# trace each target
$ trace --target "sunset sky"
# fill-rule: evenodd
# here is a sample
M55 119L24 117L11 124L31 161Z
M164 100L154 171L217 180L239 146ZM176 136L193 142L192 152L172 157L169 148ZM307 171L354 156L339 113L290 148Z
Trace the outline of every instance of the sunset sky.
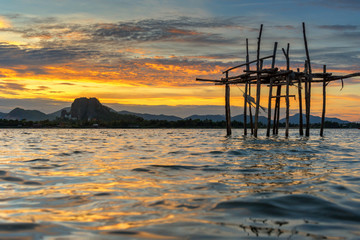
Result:
M310 54L315 72L320 72L323 64L327 65L328 72L341 75L360 71L360 0L273 0L141 0L0 0L0 112L8 112L17 107L40 110L48 114L68 106L76 97L96 97L103 103L115 109L158 114L171 114L183 117L193 114L224 114L224 87L195 81L196 77L216 79L221 78L222 70L245 61L245 39L249 37L251 58L255 60L257 38L260 24L264 24L261 56L270 55L275 41L279 42L277 65L284 69L284 58L281 50L289 42L291 66L302 70L305 55L301 24L306 22ZM360 78L345 79L345 86L341 91L341 82L329 84L327 117L338 117L352 121L360 121ZM232 115L240 114L243 103L241 87L231 86ZM321 86L314 85L312 115L321 115ZM262 105L267 106L266 96L268 89L264 86ZM298 107L297 99L291 102L292 114Z

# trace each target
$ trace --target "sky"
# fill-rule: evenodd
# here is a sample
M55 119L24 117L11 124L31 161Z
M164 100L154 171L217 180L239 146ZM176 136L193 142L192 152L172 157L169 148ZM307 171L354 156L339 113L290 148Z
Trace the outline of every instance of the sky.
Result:
M285 66L285 59L281 51L289 42L291 67L303 69L305 54L301 23L305 21L313 72L321 72L323 64L327 64L327 70L335 75L343 75L360 71L360 0L354 0L285 0L190 0L10 0L0 0L0 112L8 112L15 108L34 109L49 113L68 107L76 97L96 97L104 104L115 109L157 114L167 114L185 117L194 114L224 114L224 87L195 81L197 77L201 78L218 79L222 77L222 71L245 61L245 39L250 39L250 58L255 59L257 40L260 24L264 25L262 37L261 56L270 55L275 41L279 42L277 64L282 70ZM343 90L340 82L332 82L327 89L327 116L360 122L360 78L345 79ZM231 87L232 116L242 113L243 100L242 95L243 86ZM320 116L322 103L322 85L313 85L312 114ZM266 87L262 91L261 105L267 106L268 91ZM291 113L297 113L298 98L290 102ZM295 87L289 94L298 92Z

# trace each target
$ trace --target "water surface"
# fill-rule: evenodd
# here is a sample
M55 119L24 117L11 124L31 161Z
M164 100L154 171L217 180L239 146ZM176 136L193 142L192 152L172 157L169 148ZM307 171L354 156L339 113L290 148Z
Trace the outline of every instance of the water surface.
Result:
M235 130L234 136L229 138L224 137L225 130L113 129L0 129L0 237L18 239L235 239L240 237L247 239L360 239L360 129L325 130L326 138L318 138L318 130L313 130L311 138L300 138L294 129L289 139L284 138L283 133L278 137L256 139L242 136L241 130ZM266 135L261 129L259 136Z

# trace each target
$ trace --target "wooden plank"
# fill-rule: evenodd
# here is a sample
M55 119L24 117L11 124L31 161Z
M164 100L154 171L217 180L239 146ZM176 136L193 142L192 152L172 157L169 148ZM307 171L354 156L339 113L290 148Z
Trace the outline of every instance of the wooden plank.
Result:
M223 82L220 80L214 80L208 79L196 78L196 81L200 81L213 82Z
M249 73L274 73L278 71L278 68L271 68L267 69L263 69L259 71L251 70L244 70L244 72Z
M257 63L257 60L253 60L253 61L248 62L250 61L248 61L245 63L235 66L224 71L223 72L223 73L228 72L237 68L249 65L255 63ZM269 55L271 56L268 56L264 57L258 59L260 60L265 60L271 58L273 58L273 55Z

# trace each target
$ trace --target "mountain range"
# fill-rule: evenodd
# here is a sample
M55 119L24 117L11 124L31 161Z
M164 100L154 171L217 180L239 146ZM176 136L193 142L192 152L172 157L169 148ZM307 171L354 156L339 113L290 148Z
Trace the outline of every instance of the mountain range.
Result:
M46 114L37 110L26 110L19 108L14 109L8 113L0 113L0 119L19 120L25 119L30 121L54 120L57 118L64 118L64 117L81 120L86 120L93 119L109 121L116 120L133 119L135 116L147 120L163 120L170 121L187 120L189 119L210 120L214 122L225 121L225 115L193 115L183 118L171 115L160 115L145 113L138 113L126 111L120 111L118 112L108 107L103 105L95 98L76 98L71 106L57 111L50 114ZM338 118L326 118L325 121L335 122L341 124L351 123L348 121L342 120ZM291 115L289 120L291 124L298 124L299 120L300 114L296 114L292 116ZM310 115L310 122L312 124L321 122L321 117ZM243 122L243 115L237 115L232 117L232 120ZM259 122L267 125L267 118L263 116L259 116ZM285 117L279 121L283 124L285 121ZM247 122L250 122L250 116L247 117ZM304 123L305 121L305 115L303 115Z

